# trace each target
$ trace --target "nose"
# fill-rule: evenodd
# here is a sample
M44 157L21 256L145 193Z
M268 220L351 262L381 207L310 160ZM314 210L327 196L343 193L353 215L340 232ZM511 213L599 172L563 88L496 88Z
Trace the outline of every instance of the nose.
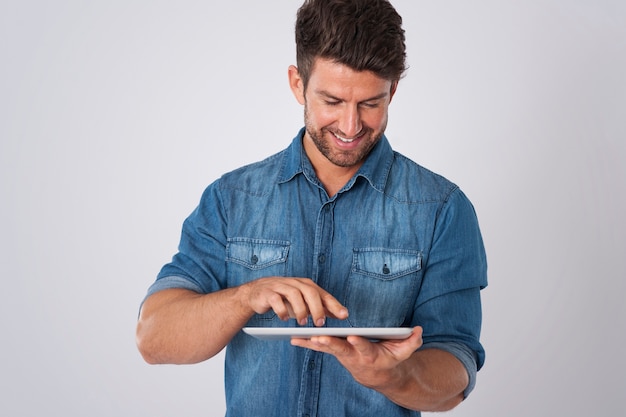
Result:
M341 133L345 138L350 139L354 138L360 133L362 129L361 116L359 111L358 106L345 106L340 117L339 124L339 129Z

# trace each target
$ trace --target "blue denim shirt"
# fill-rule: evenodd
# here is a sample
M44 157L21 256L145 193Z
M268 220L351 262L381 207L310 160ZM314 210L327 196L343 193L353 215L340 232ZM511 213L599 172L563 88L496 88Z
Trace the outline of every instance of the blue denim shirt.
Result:
M328 318L326 325L330 327L352 326L361 327L423 326L424 349L437 348L451 352L464 364L470 377L466 396L474 386L476 372L484 362L484 352L479 340L481 321L480 290L487 285L485 252L474 208L457 186L393 151L385 137L380 140L358 172L335 196L329 198L302 149L302 130L287 149L262 161L226 174L207 188L198 207L184 222L179 250L170 263L164 266L148 293L174 287L209 293L267 276L309 277L332 294L349 309L349 318L343 321ZM380 394L357 383L333 356L292 346L288 341L260 341L240 331L227 346L225 364L225 384L227 416L284 417L307 416L420 416L419 412L410 411L396 405ZM247 326L295 326L295 320L283 322L270 312L253 316Z

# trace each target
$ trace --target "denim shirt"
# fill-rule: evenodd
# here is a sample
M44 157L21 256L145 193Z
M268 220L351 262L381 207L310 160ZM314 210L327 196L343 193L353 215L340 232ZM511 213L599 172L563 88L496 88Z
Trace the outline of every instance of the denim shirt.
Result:
M470 202L457 186L393 151L384 136L355 175L334 197L328 197L302 147L302 129L287 149L262 161L228 173L207 188L198 207L184 222L178 253L162 269L148 294L168 288L186 288L201 293L208 293L269 276L308 277L335 296L350 311L347 320L326 319L329 327L369 327L422 326L424 346L420 349L439 348L454 354L466 367L470 380L465 396L473 389L477 370L483 365L484 352L479 340L481 321L480 290L487 285L486 258L475 212ZM286 417L305 416L420 416L419 412L404 409L377 392L358 384L333 356L293 346L287 341L261 341L240 331L227 346L225 361L226 416ZM296 326L295 320L282 321L271 311L253 316L247 326Z

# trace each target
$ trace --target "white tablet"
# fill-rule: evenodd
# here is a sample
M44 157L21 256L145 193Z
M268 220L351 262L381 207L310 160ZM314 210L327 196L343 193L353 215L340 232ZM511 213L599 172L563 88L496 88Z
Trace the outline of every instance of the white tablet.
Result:
M346 337L350 335L355 335L365 337L373 340L404 339L409 337L412 332L412 328L401 327L387 328L355 328L347 327L343 328L329 327L289 327L285 328L281 327L246 327L242 330L248 334L263 340L281 340L295 338L303 338L307 339L313 336L323 336Z

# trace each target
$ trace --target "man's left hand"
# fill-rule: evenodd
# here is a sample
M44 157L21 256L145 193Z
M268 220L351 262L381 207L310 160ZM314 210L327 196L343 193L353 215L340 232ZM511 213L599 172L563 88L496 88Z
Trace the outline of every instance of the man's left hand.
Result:
M355 380L365 386L376 389L395 382L404 376L398 373L403 369L398 365L409 359L422 344L422 327L415 327L412 333L408 338L401 340L386 340L374 342L359 336L349 336L345 338L326 336L315 336L309 339L302 339L294 338L290 341L292 345L330 354L336 357L339 362L351 373Z

